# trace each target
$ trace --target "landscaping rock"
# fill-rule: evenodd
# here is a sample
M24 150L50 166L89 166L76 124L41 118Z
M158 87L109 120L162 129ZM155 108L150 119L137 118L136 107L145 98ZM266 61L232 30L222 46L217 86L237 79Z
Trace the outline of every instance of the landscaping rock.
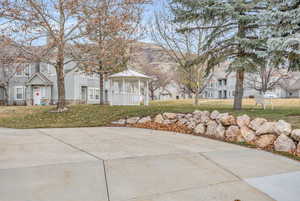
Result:
M246 127L242 127L240 128L241 134L245 140L245 141L249 143L253 143L256 138L255 132L250 129L251 128Z
M199 110L196 110L191 114L196 115L201 115L202 113L203 112Z
M210 118L214 120L218 119L218 118L220 114L217 110L215 110L210 114Z
M187 123L187 127L190 129L194 129L196 127L197 123L193 121Z
M222 113L224 114L220 114L218 117L219 122L220 122L225 126L236 125L236 120L234 116L230 115L227 113Z
M235 142L235 141L239 142L243 140L243 138L241 134L241 132L238 126L232 126L228 127L228 128L225 133L226 139L229 141Z
M177 119L181 119L185 117L185 114L179 113L177 113L176 116Z
M215 134L214 136L219 139L225 139L225 127L224 129L223 125L219 124L218 125L216 129Z
M162 115L160 114L159 114L155 116L154 121L154 122L159 123L163 123L164 119Z
M215 135L216 130L218 126L217 122L211 120L211 121L208 122L207 125L206 135L213 136Z
M178 119L177 124L182 125L186 125L189 121L187 119L183 118L179 119L179 121Z
M202 134L200 135L205 134L205 125L200 123L201 124L199 124L195 127L194 132L197 134Z
M293 139L299 142L300 142L300 129L296 129L292 131L291 136Z
M267 120L263 118L256 118L250 122L249 127L254 130L257 131L261 125L265 123L266 121L267 123Z
M270 134L268 135L263 135L259 137L258 138L255 142L256 145L260 148L265 148L269 146L272 146L277 137L277 136Z
M203 111L205 112L202 112L199 122L205 124L207 124L210 120L209 116L210 116L209 112L207 111Z
M134 124L137 123L140 118L138 117L130 117L132 118L128 118L126 121L126 123L130 124Z
M297 156L300 156L300 141L297 146L296 152Z
M153 121L152 120L150 116L146 116L148 117L144 117L139 120L138 123L145 123Z
M292 127L291 124L290 124L283 120L279 120L279 121L275 123L275 125L274 129L275 133L279 135L284 134L288 136L290 135L292 131Z
M174 122L168 119L165 120L164 121L163 119L162 124L167 125L172 124Z
M126 124L126 120L125 119L121 119L117 121L113 121L112 124L119 125L125 125Z
M163 117L166 119L176 119L177 116L176 113L163 113Z
M186 117L188 119L193 117L193 115L189 113L185 115L185 119Z
M256 131L256 135L271 134L277 133L275 131L275 123L273 122L266 122L264 123L258 127Z
M251 120L249 116L247 115L241 115L243 116L238 116L236 121L238 126L241 128L242 127L247 127L249 125Z
M295 152L296 148L296 146L292 139L285 135L286 134L281 134L274 143L274 147L276 151L288 152L291 153Z

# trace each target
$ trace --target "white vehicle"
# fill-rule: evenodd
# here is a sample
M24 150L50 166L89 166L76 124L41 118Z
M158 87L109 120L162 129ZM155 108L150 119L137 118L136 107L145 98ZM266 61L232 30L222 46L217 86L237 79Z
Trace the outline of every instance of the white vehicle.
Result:
M278 98L278 96L274 93L272 92L268 92L264 94L264 98Z

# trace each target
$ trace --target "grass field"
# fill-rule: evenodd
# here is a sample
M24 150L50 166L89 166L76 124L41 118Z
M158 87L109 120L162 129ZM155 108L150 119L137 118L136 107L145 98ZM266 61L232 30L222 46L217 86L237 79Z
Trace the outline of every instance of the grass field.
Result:
M284 119L292 124L294 128L300 128L300 99L279 99L273 100L274 110L269 109L265 110L255 107L253 99L244 99L244 109L240 111L236 111L232 110L232 100L221 100L201 99L199 106L193 106L193 100L154 101L148 106L117 106L83 105L76 105L70 106L68 111L64 113L54 113L48 112L54 109L54 106L31 106L33 107L18 106L0 107L0 127L19 128L40 128L63 127L80 127L103 126L110 124L111 121L126 117L151 115L152 116L159 113L166 112L180 112L185 113L194 111L195 109L212 111L216 109L222 112L228 112L234 114L234 115L247 114L252 117L263 117L272 120Z

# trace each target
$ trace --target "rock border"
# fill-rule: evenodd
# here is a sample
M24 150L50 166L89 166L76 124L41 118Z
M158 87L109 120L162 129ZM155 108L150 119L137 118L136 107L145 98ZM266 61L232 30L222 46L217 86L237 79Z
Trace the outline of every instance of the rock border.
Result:
M235 143L247 144L250 146L269 151L274 151L288 153L296 156L300 156L300 129L294 129L293 131L291 124L283 120L280 120L276 122L270 122L263 118L259 118L251 119L247 114L236 117L228 113L221 113L216 110L212 112L196 110L192 113L173 113L167 112L160 114L158 114L152 118L151 116L141 117L132 117L112 122L112 125L117 126L126 126L142 128L146 128L190 134L203 136L228 142Z

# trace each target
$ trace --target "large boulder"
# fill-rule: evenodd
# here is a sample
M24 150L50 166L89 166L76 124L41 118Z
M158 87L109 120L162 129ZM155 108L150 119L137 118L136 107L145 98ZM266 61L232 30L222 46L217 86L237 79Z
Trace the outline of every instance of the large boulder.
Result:
M133 124L137 123L140 118L138 117L133 117L129 118L126 120L127 124Z
M112 124L119 125L125 125L126 123L126 119L122 119L115 121L111 122Z
M250 118L248 115L241 115L243 116L238 116L236 121L238 126L241 127L247 127L250 123L251 119Z
M262 126L261 124L259 128L257 128L256 133L256 135L273 134L276 133L275 130L275 124L277 123L273 122L266 122L262 124Z
M275 125L274 129L275 133L279 135L284 134L288 136L290 135L292 131L292 127L290 123L287 123L287 122L283 120L279 120L279 121L275 123Z
M281 134L274 143L274 147L276 151L288 152L291 153L295 152L296 148L296 146L293 140L284 134Z
M249 127L254 130L257 131L260 127L262 125L267 122L267 120L263 118L256 118L250 122Z
M240 128L241 134L245 140L245 141L249 143L253 143L255 141L256 137L255 132L249 128L247 127L242 127Z
M185 118L180 118L177 122L178 125L186 125L189 121Z
M207 125L206 135L213 136L215 135L216 130L218 126L217 122L211 120L211 121L208 122Z
M187 127L190 129L194 129L197 125L198 124L194 121L190 121L187 123Z
M191 114L196 115L201 115L202 113L203 112L199 110L196 110Z
M209 113L203 112L200 117L200 118L199 122L202 123L206 124L211 120L209 116L210 116Z
M138 119L138 123L147 123L152 121L151 117L149 116L145 117L144 117L139 120Z
M292 131L291 136L294 140L300 142L300 129L296 129Z
M169 119L166 119L162 121L162 124L167 125L174 123L173 122L173 121Z
M177 115L176 113L163 113L163 117L166 119L176 119Z
M296 152L297 156L300 156L300 141L297 146Z
M260 148L265 148L269 146L273 146L274 141L276 140L277 136L270 134L266 135L259 136L255 142L256 145Z
M219 124L218 125L216 129L215 134L214 136L219 139L225 139L225 129L223 125Z
M155 116L154 121L154 122L162 124L164 120L163 116L160 114L159 114Z
M218 121L224 125L225 126L236 125L236 120L234 116L230 115L227 113L223 113L218 116Z
M237 142L243 142L244 140L244 139L241 134L241 132L238 126L232 126L228 127L225 133L225 136L228 141Z
M220 114L217 110L215 110L210 114L210 118L213 120L217 120Z
M205 125L201 123L199 124L194 128L194 132L197 134L201 134L201 135L205 134L206 129L205 131Z

